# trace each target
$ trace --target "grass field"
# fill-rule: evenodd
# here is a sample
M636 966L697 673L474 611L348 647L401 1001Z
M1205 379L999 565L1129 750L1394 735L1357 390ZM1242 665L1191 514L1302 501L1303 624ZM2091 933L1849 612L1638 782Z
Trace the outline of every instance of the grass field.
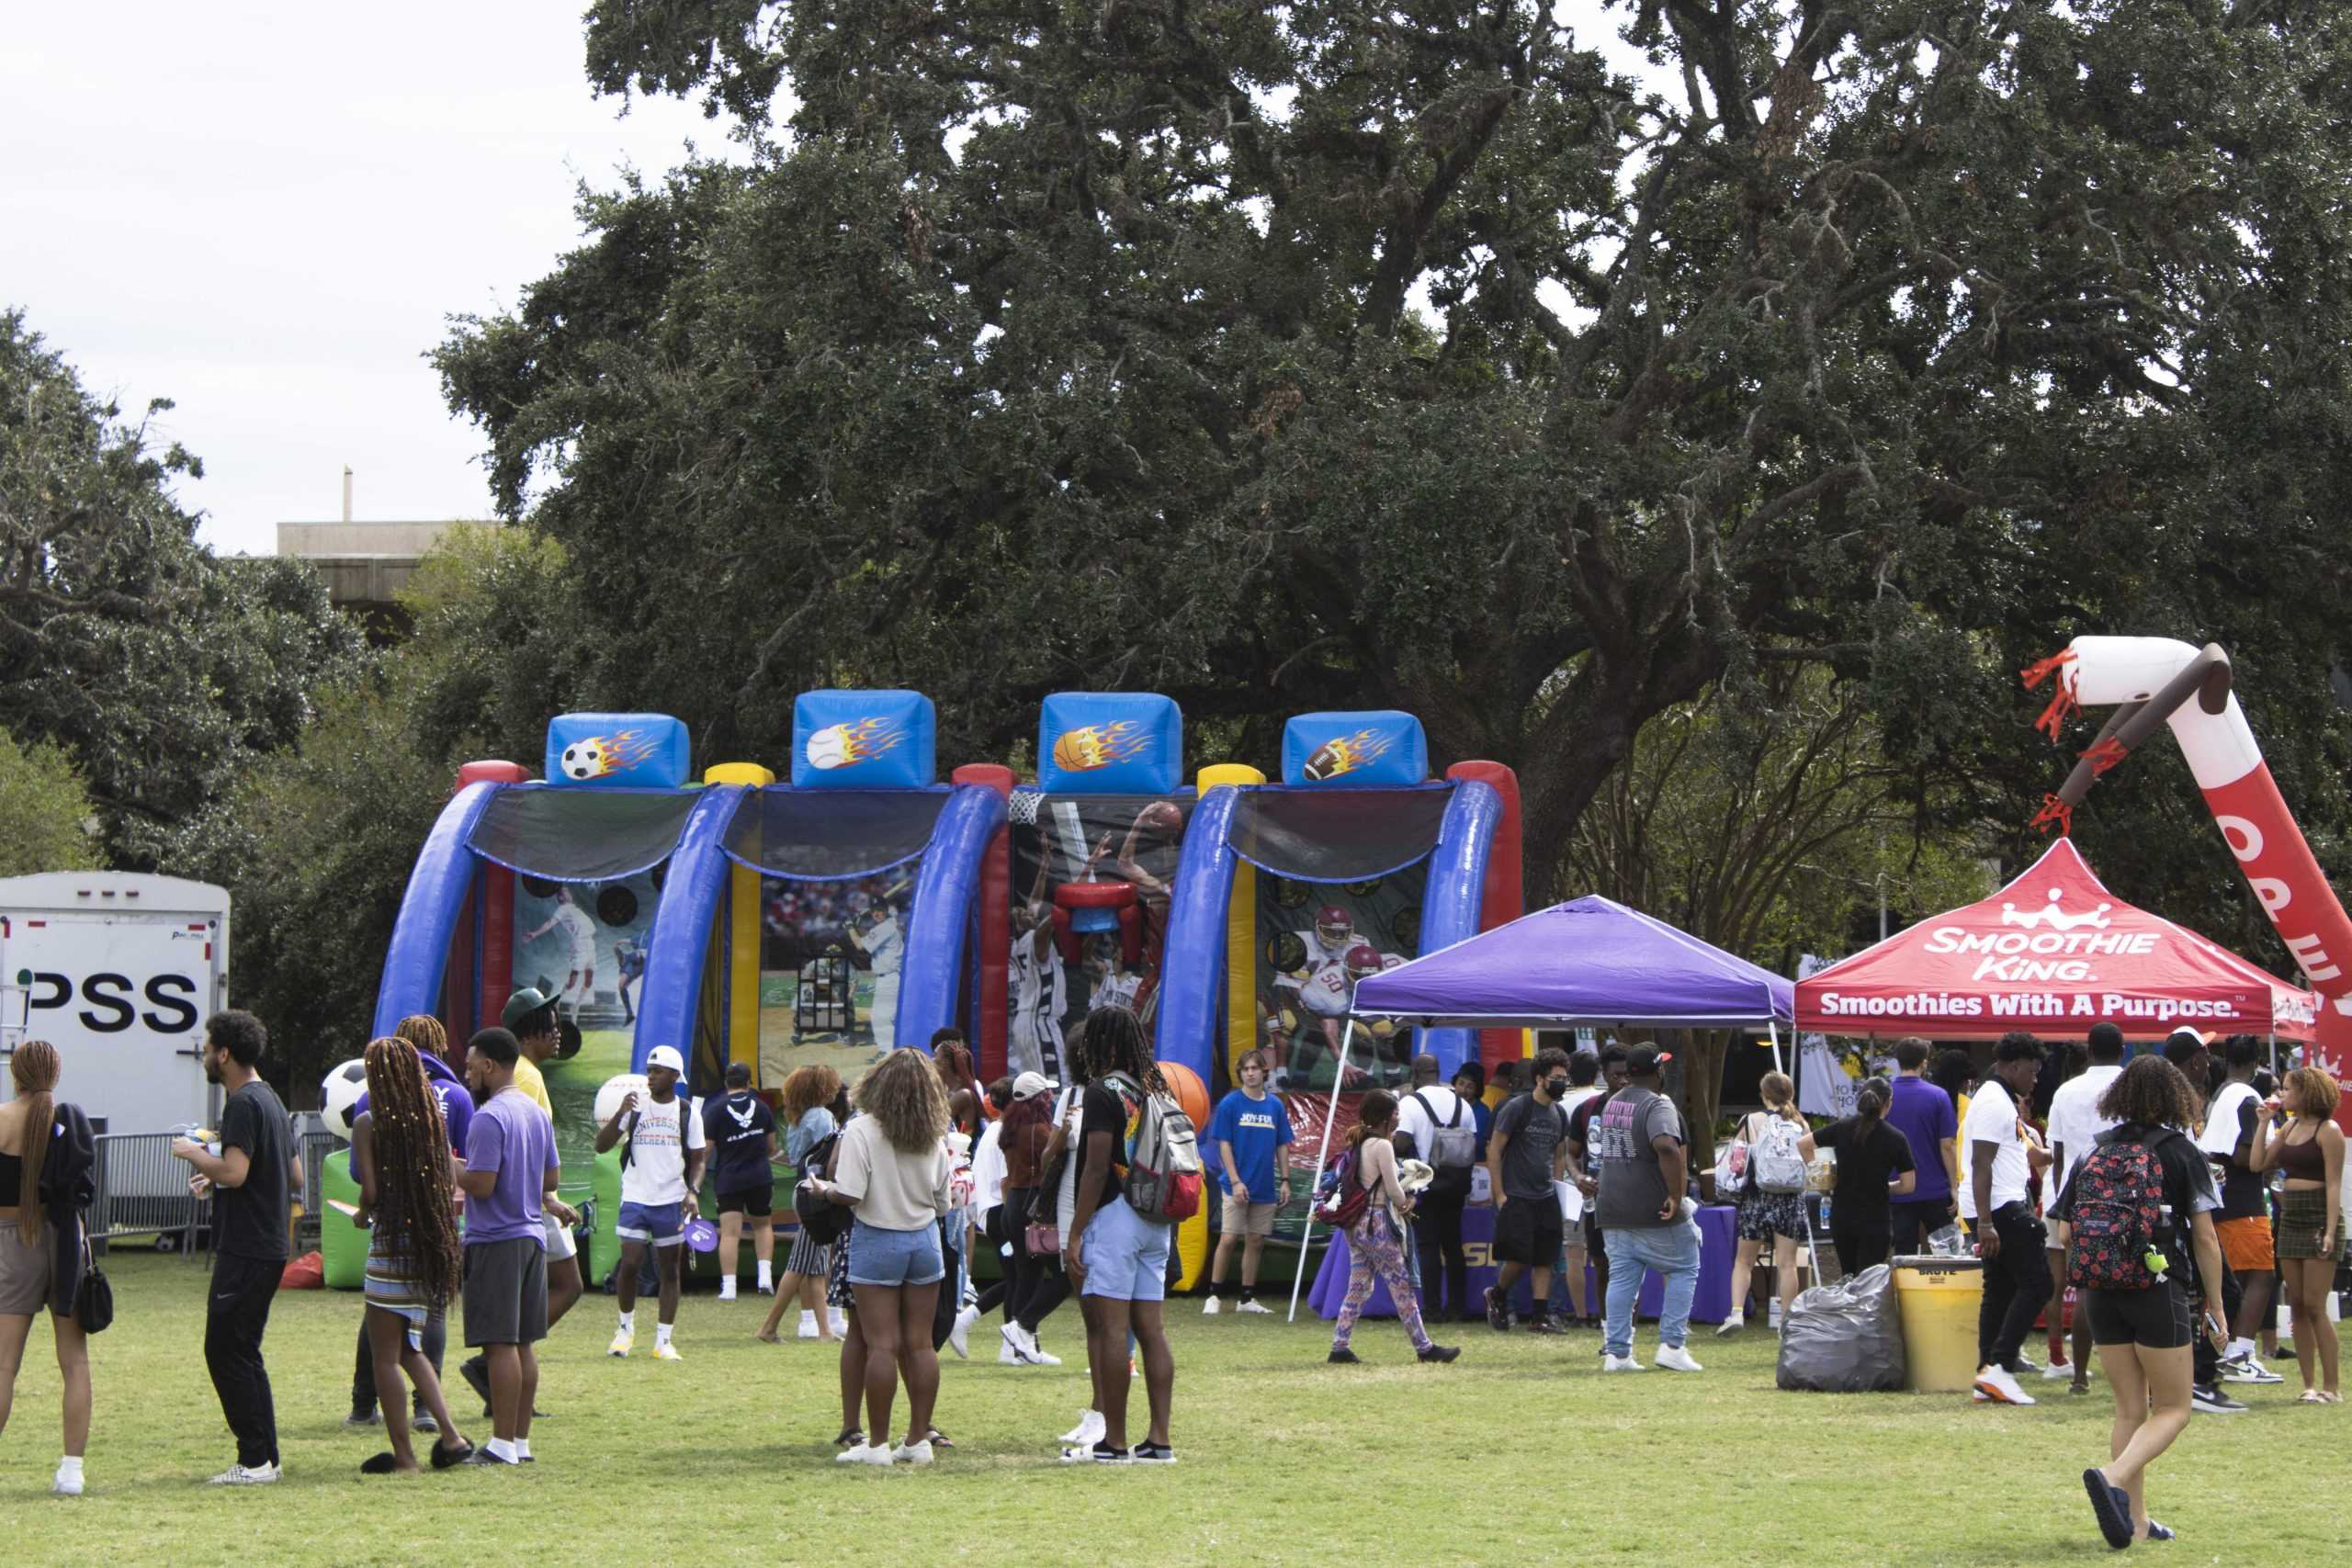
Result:
M1547 1340L1448 1325L1465 1354L1450 1369L1415 1364L1394 1323L1367 1323L1355 1341L1370 1366L1326 1367L1327 1325L1199 1314L1195 1302L1170 1303L1179 1374L1174 1469L1063 1469L1050 1439L1075 1421L1086 1392L1073 1308L1046 1325L1065 1369L999 1368L976 1334L972 1364L948 1363L938 1419L960 1445L928 1472L849 1470L831 1463L838 1412L831 1348L752 1340L763 1303L690 1295L681 1313L682 1365L606 1359L610 1303L589 1297L547 1346L533 1468L363 1480L356 1470L381 1436L341 1428L358 1301L347 1293L280 1295L267 1338L288 1478L273 1488L234 1491L199 1484L234 1457L201 1360L201 1268L142 1253L111 1260L121 1315L93 1345L97 1412L85 1497L46 1495L57 1449L57 1378L45 1322L37 1322L0 1455L0 1510L11 1562L606 1562L808 1561L825 1563L1503 1563L1525 1562L1852 1564L2067 1562L2105 1559L2076 1477L2105 1451L2105 1391L2027 1410L1973 1408L1963 1397L1784 1395L1772 1387L1769 1334L1697 1344L1706 1374L1600 1377L1592 1336ZM2245 1416L2199 1417L2153 1479L2154 1510L2182 1539L2154 1552L2169 1562L2248 1562L2266 1550L2312 1562L2352 1560L2345 1505L2346 1409L2295 1406L2288 1388L2254 1389Z

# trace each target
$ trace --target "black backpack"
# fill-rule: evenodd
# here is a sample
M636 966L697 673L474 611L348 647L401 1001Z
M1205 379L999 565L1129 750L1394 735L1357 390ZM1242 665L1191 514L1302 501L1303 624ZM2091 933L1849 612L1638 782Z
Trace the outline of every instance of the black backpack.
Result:
M854 1216L851 1207L817 1192L806 1182L809 1175L828 1176L841 1134L837 1129L811 1146L805 1156L794 1192L794 1209L803 1232L818 1246L831 1246L848 1232Z

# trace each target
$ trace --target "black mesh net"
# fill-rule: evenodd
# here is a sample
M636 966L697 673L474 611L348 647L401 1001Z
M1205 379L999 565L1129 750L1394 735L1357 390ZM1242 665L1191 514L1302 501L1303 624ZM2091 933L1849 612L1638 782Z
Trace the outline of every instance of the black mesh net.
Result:
M669 857L699 795L694 792L510 788L494 795L469 835L469 845L479 855L521 873L555 882L595 882L621 878L650 869Z
M796 791L784 787L754 790L733 818L725 846L729 857L768 876L795 880L841 880L866 876L920 856L929 843L950 792L945 789L851 791Z
M1437 844L1441 823L1453 793L1450 785L1392 788L1244 789L1231 820L1227 841L1240 857L1279 876L1307 882L1352 883L1382 877L1427 857Z

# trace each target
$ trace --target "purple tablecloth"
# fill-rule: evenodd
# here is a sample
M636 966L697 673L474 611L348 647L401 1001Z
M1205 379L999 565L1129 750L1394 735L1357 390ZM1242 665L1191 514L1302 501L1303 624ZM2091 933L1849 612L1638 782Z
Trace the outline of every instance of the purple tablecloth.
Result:
M1701 1207L1696 1219L1702 1237L1700 1279L1692 1311L1693 1321L1719 1324L1730 1314L1729 1276L1736 1245L1736 1209L1729 1204ZM1495 1281L1498 1272L1490 1253L1496 1210L1489 1204L1473 1204L1464 1211L1464 1231L1471 1292L1475 1301ZM1321 1318L1336 1318L1346 1292L1351 1255L1345 1235L1333 1235L1309 1291L1308 1303ZM1636 1309L1638 1316L1656 1317L1662 1301L1662 1283L1657 1273L1646 1272ZM1385 1285L1376 1279L1363 1315L1394 1317L1395 1310ZM1522 1313L1532 1310L1532 1289L1524 1274L1513 1292L1515 1309ZM1587 1294L1598 1312L1597 1279L1588 1264Z

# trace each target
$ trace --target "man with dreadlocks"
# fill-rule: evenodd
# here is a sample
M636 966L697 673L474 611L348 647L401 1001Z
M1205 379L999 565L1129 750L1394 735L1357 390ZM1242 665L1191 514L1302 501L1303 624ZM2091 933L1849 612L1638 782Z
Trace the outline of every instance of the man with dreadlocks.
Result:
M353 1160L362 1195L355 1224L372 1226L365 1279L366 1325L372 1353L375 1385L391 1449L362 1462L363 1474L417 1471L401 1385L403 1371L438 1427L431 1461L437 1470L464 1461L471 1453L445 1402L434 1361L426 1352L428 1336L438 1342L445 1308L462 1280L462 1252L454 1201L454 1168L443 1105L428 1079L417 1047L401 1037L380 1037L366 1046L367 1111L354 1121Z
M1139 1019L1125 1008L1102 1008L1090 1012L1076 1053L1085 1084L1079 1145L1073 1156L1080 1163L1065 1264L1088 1309L1089 1360L1104 1431L1096 1441L1062 1450L1064 1463L1173 1463L1169 1434L1174 1368L1162 1317L1172 1225L1146 1219L1126 1203L1123 1179L1146 1095L1166 1096L1170 1090L1150 1055ZM1130 1379L1125 1375L1130 1329L1139 1347L1150 1412L1148 1437L1130 1452L1125 1433Z

